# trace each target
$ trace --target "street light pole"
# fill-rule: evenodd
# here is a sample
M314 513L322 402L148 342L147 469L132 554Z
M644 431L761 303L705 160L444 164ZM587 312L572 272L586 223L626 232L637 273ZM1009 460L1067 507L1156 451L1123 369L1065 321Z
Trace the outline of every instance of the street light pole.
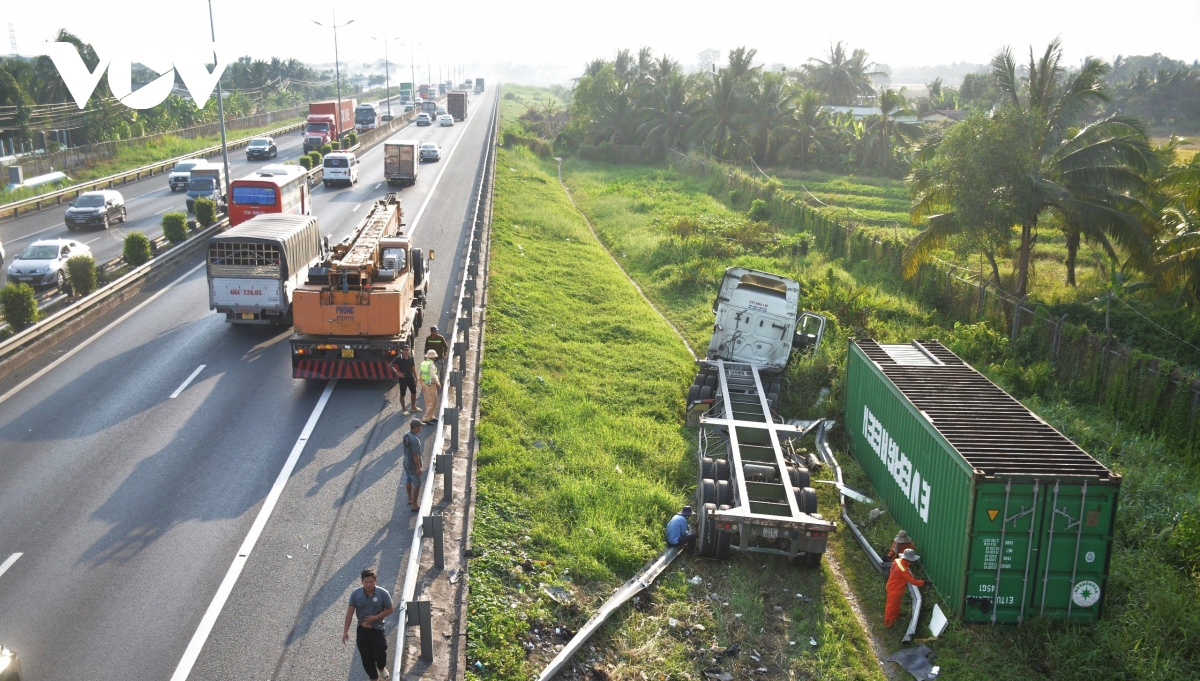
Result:
M386 95L387 107L389 120L392 114L390 108L390 65L387 48L389 40L387 39L385 26L383 40L372 37L372 39L383 43L385 52L385 71ZM392 39L393 41L399 39L398 37Z
M335 72L337 99L337 112L335 117L337 126L337 133L339 140L342 132L342 113L340 83L340 60L338 48L337 29L347 26L355 21L352 19L343 24L339 25L336 22L336 9L333 10L333 22L331 26L327 26L315 20L309 19L319 26L333 28L335 47Z
M224 115L223 112L223 95L220 83L220 77L218 77L217 83L218 105L219 124L226 188L231 180L230 175L230 167L228 153ZM208 5L210 17L210 32L211 38L214 44L216 43L215 36L215 26L212 9L212 0L208 0ZM218 58L214 50L214 68L216 68Z

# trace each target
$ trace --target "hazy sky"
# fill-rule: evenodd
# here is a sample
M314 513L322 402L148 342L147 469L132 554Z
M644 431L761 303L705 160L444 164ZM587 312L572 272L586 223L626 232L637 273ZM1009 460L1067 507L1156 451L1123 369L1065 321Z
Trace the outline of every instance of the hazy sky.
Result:
M400 44L421 43L416 62L468 63L471 75L491 64L523 65L556 80L576 75L590 58L610 57L617 48L648 46L691 64L703 48L725 51L742 44L758 48L761 62L796 65L828 48L831 41L844 40L851 47L865 47L874 61L896 67L985 61L1005 43L1024 54L1031 44L1039 51L1056 35L1061 36L1070 64L1087 55L1148 54L1156 52L1190 62L1200 58L1200 0L1143 0L1139 2L1104 0L1012 0L988 4L966 0L817 2L612 0L596 2L462 0L417 2L369 0L339 3L338 22L355 21L338 33L341 60L359 62L382 58L382 46L370 38L404 36L390 44L393 63L410 61ZM0 0L2 22L12 22L20 53L29 55L63 27L99 47L121 46L135 53L177 52L209 41L208 4L203 0L110 0L103 2ZM212 0L218 41L228 45L232 56L295 57L310 63L333 63L332 33L311 23L310 18L330 24L332 3L307 1Z

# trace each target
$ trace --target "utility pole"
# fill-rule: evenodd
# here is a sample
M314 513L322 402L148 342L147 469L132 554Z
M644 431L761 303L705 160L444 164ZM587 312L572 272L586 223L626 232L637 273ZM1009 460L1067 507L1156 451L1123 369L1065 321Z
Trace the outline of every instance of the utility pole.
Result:
M385 81L387 108L389 119L391 116L390 103L391 99L390 92L390 63L388 57L388 53L387 46L389 41L386 34L386 28L385 26L383 40L381 41L377 38L372 37L372 39L383 43L385 52ZM396 40L400 37L396 37L391 40Z
M219 124L224 171L225 181L225 186L228 187L231 181L229 160L227 144L225 121L223 110L223 95L219 76L217 84ZM216 41L215 36L215 25L212 10L212 0L208 0L208 5L210 17L210 33L212 41L215 45ZM218 61L218 57L214 50L214 69ZM226 197L226 205L228 205L228 197Z
M335 117L337 124L339 138L342 131L342 114L340 82L340 61L338 49L337 29L349 25L355 21L352 19L341 25L336 24L336 8L333 11L333 22L331 26L326 26L315 20L310 19L313 23L323 27L329 27L333 29L335 46L335 71L337 98L337 113Z

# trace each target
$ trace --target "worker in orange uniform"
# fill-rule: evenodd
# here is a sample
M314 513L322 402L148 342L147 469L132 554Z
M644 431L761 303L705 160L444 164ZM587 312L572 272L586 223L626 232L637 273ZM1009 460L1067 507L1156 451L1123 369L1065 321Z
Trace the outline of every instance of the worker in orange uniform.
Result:
M934 585L932 580L919 580L912 576L911 565L921 558L914 550L909 548L893 561L891 570L886 587L887 596L884 623L886 627L891 627L900 614L901 600L908 583L918 587Z
M885 556L888 561L889 568L888 573L890 577L892 562L901 556L905 550L910 549L916 551L915 545L905 530L900 530L894 539L893 543L887 551Z

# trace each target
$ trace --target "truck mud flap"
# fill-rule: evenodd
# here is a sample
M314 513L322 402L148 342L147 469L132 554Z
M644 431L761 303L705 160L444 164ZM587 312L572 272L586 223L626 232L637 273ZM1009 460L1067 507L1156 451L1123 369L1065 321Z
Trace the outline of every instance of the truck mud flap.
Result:
M298 359L293 362L293 378L322 379L340 378L357 379L395 380L396 376L387 362L380 360L340 360Z

